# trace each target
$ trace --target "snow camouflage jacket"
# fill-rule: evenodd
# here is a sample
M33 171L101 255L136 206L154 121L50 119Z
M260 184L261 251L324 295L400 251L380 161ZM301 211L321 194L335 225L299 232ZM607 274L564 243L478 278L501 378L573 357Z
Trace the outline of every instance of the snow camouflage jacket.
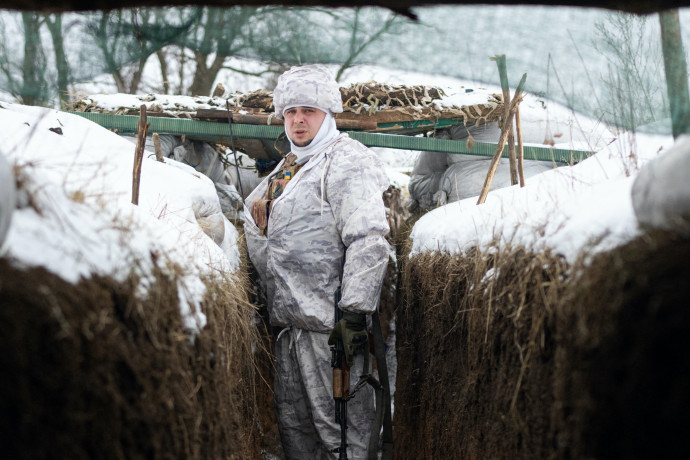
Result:
M371 314L377 306L388 260L389 245L385 237L389 230L381 194L390 186L382 164L369 149L342 132L334 142L310 159L287 184L283 193L274 201L268 223L267 236L261 236L250 212L253 202L264 197L270 176L265 179L247 198L244 209L246 238L250 257L260 276L261 283L267 295L270 320L273 326L297 328L320 332L329 332L334 325L334 294L339 285L342 270L342 296L339 305L343 310ZM346 251L346 262L343 268L343 252Z

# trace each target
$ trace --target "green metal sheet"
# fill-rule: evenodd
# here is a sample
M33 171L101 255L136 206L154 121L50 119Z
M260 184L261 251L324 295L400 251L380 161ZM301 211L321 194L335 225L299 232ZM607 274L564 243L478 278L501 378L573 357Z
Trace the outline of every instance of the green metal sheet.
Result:
M348 135L369 147L382 147L387 148L438 152L442 153L475 155L480 156L493 156L497 144L474 142L470 150L465 140L452 140L424 137L349 131ZM230 141L229 124L176 118L148 117L149 132L183 135L212 142ZM524 146L524 158L533 160L570 163L581 161L593 153L588 151L550 148L539 146ZM130 115L120 115L86 112L69 112L88 119L106 128L125 134L137 133L139 116ZM253 125L232 123L232 134L235 138L250 139L264 139L275 140L284 130L282 126ZM508 155L505 148L503 156Z

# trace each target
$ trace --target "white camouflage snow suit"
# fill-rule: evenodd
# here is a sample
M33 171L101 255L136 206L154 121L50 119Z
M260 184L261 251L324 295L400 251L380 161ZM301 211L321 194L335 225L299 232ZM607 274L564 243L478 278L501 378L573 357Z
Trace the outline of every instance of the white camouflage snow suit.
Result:
M334 323L334 295L342 280L342 296L339 305L343 311L371 314L377 307L390 249L385 237L389 230L381 193L390 185L381 162L370 150L345 134L339 134L333 142L303 165L285 187L281 195L273 201L266 236L262 236L250 213L254 201L264 198L270 175L250 194L245 203L245 229L250 258L258 272L267 297L271 325L282 328L275 346L276 369L275 396L279 427L284 449L288 458L303 459L337 458L331 451L340 445L340 427L335 423L332 390L331 355L327 340ZM374 412L372 390L366 385L348 404L348 459L365 458ZM356 355L351 374L353 388L361 372L363 355Z

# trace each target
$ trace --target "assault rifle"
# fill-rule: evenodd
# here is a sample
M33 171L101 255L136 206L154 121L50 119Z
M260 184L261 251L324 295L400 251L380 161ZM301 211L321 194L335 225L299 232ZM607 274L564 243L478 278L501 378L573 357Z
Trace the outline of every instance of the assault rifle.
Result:
M350 370L345 358L344 346L342 340L337 340L335 344L331 346L332 358L331 365L333 369L333 395L335 403L335 422L340 425L341 437L340 446L333 451L339 453L339 459L347 460L347 401L350 391ZM342 319L343 314L338 306L341 296L341 289L339 286L335 293L334 305L335 307L335 325Z
M390 391L387 368L385 358L385 352L380 323L379 315L376 310L372 315L374 353L376 358L379 374L380 382L370 373L369 360L369 347L365 350L362 374L352 390L350 386L350 370L345 357L343 340L338 340L331 346L332 358L331 365L333 369L333 394L335 405L335 422L340 425L341 437L340 446L332 451L339 453L339 460L343 459L347 460L347 401L360 389L367 384L373 387L376 397L376 416L369 441L368 452L368 460L378 460L379 441L382 427L382 442L381 451L383 460L388 460L392 457L393 441L391 418ZM335 294L335 325L342 319L343 313L338 307L341 297L341 288L339 287Z

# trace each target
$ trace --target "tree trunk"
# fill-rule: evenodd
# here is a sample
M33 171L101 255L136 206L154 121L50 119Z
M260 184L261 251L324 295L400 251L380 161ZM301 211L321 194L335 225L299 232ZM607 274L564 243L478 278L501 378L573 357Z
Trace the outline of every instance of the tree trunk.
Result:
M225 56L216 55L211 65L207 67L206 62L207 54L196 51L195 54L196 68L192 84L189 88L188 93L193 96L206 96L210 95L215 81L219 72L222 67L225 60Z
M163 85L163 94L169 94L170 92L169 73L166 53L162 50L158 50L156 53L160 64L161 74Z
M185 89L184 80L185 82L184 75L184 69L186 65L187 59L185 52L185 48L181 46L179 56L179 84L177 93L181 95L184 94L184 87Z
M129 94L136 94L140 85L144 69L148 56L140 59L130 81L129 88Z
M62 14L59 13L54 16L54 21L51 22L50 15L46 15L45 19L51 35L55 55L57 71L57 85L59 105L62 110L69 106L69 96L68 87L71 70L68 63L64 47L64 39L62 27Z
M127 90L127 85L124 79L119 70L115 71L114 70L111 74L116 84L117 89L119 93L127 93L128 89Z
M24 29L24 56L22 68L22 75L23 79L22 86L20 90L20 97L23 104L30 105L41 105L44 101L45 84L42 77L44 72L42 56L40 33L40 22L38 14L30 12L22 12L22 18Z

